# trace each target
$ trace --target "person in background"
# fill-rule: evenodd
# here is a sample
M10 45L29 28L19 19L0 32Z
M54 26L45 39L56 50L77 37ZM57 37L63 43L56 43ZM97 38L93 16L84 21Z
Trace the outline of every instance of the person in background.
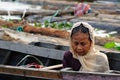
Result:
M73 7L74 11L74 15L80 17L78 16L83 16L84 15L92 12L92 10L89 4L85 3L79 3L77 4Z
M70 50L65 52L63 59L63 68L67 68L68 67L73 69L71 70L77 71L98 72L105 72L109 71L109 63L107 57L104 53L99 52L99 50L96 50L94 46L95 41L94 40L94 31L93 27L89 24L85 22L78 22L74 24L71 30L70 37Z

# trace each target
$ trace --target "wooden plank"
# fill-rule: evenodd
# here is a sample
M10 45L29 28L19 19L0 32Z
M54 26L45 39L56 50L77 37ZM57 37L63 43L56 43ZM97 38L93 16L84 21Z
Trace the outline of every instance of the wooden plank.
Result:
M61 71L57 70L59 71L55 70L42 70L42 68L40 69L30 68L20 67L12 66L0 65L0 74L5 74L19 76L27 77L40 78L56 79L59 80L57 79L70 80L78 80L76 79L81 80L96 80L94 79L101 80L119 80L120 78L120 76L119 71L110 71L110 73L108 72L109 73L105 72L107 73L93 72L84 72L78 71L80 72L76 71L69 71L59 70ZM119 74L114 74L117 73Z
M80 72L74 71L61 71L61 72L63 79L64 80L120 80L120 74L111 73L107 73L93 72L82 72L78 71Z
M63 56L63 55L65 51L58 50L52 49L41 47L39 47L31 45L16 43L15 43L8 41L0 41L0 47L1 49L5 49L13 51L20 52L26 54L37 55L38 56L50 58L58 60L62 60Z
M72 6L76 4L78 2L72 1L67 2L69 1L65 1L61 0L63 1L59 0L24 0L26 1L22 0L19 0L19 2L33 4L38 4L44 6L50 5L59 6L59 8L64 7L69 5Z
M116 14L116 16L118 19L114 18L116 17L111 18L109 17L110 18L106 18L107 15L105 14L106 15L101 15L100 18L98 14L98 16L82 16L81 15L80 20L92 21L101 22L111 23L116 24L120 24L120 17L118 15L118 18ZM110 16L112 17L112 15L108 15Z
M50 15L55 13L57 11L51 10L46 10L42 9L40 10L36 10L26 11L25 15L30 15L37 14ZM10 11L10 14L13 15L23 15L23 11L15 10L17 11ZM4 15L2 14L7 15L8 15L8 11L0 10L0 15Z
M106 73L92 72L84 72L78 71L80 72L76 71L69 71L59 70L61 71L53 70L42 70L42 67L41 69L29 68L20 67L12 66L0 65L0 74L5 74L19 76L27 77L40 78L56 79L59 80L57 79L70 80L78 80L76 79L83 80L96 80L94 79L101 80L119 80L120 78L120 74L111 73L110 71L110 73ZM118 73L120 72L116 71L114 71Z
M61 76L59 71L53 70L45 70L33 68L28 68L22 67L10 66L0 65L0 74L5 74L18 76L29 77L39 78L43 78L44 80L44 78L53 79L61 79Z
M40 10L32 10L26 11L25 16L38 14L39 15L45 16L52 15L56 12L56 10L52 10L42 9ZM17 11L11 11L11 13L9 14L14 15L23 15L23 11L15 10ZM73 12L73 10L63 10L59 12L59 15L67 14L68 13ZM0 10L0 15L8 15L8 11Z

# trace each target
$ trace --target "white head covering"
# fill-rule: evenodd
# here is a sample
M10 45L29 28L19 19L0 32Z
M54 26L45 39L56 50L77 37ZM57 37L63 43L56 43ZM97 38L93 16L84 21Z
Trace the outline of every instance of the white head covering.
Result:
M89 29L90 38L92 41L91 46L89 51L86 55L82 56L80 56L76 54L75 53L73 50L74 49L70 46L70 50L74 58L78 59L80 62L82 66L80 69L80 71L85 71L100 72L104 72L109 70L109 65L107 57L104 53L100 53L99 51L94 48L94 42L95 44L94 37L94 30L92 26L85 22L78 22L74 24L71 30L72 32L73 28L80 26L80 24L83 24L83 26ZM70 38L70 44L71 46L71 36Z

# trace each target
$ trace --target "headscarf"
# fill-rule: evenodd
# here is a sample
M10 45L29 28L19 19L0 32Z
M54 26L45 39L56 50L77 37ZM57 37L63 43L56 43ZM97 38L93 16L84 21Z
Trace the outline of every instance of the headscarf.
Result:
M71 46L71 34L70 37L70 50L74 58L78 59L82 66L80 69L80 71L84 71L97 72L104 72L109 70L109 65L107 57L104 53L101 53L98 49L97 51L94 47L95 42L94 39L94 30L92 26L85 22L78 22L74 24L71 30L72 32L73 28L80 26L80 24L83 24L83 26L89 29L89 33L91 41L92 41L90 49L86 55L82 56L80 56L76 54L75 53L73 50L73 48Z

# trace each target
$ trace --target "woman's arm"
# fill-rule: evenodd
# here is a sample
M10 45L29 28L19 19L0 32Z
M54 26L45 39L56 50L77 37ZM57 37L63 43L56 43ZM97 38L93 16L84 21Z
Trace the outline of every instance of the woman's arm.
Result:
M71 67L69 63L70 61L70 57L71 59L70 54L68 51L64 53L63 60L63 68L70 67Z

